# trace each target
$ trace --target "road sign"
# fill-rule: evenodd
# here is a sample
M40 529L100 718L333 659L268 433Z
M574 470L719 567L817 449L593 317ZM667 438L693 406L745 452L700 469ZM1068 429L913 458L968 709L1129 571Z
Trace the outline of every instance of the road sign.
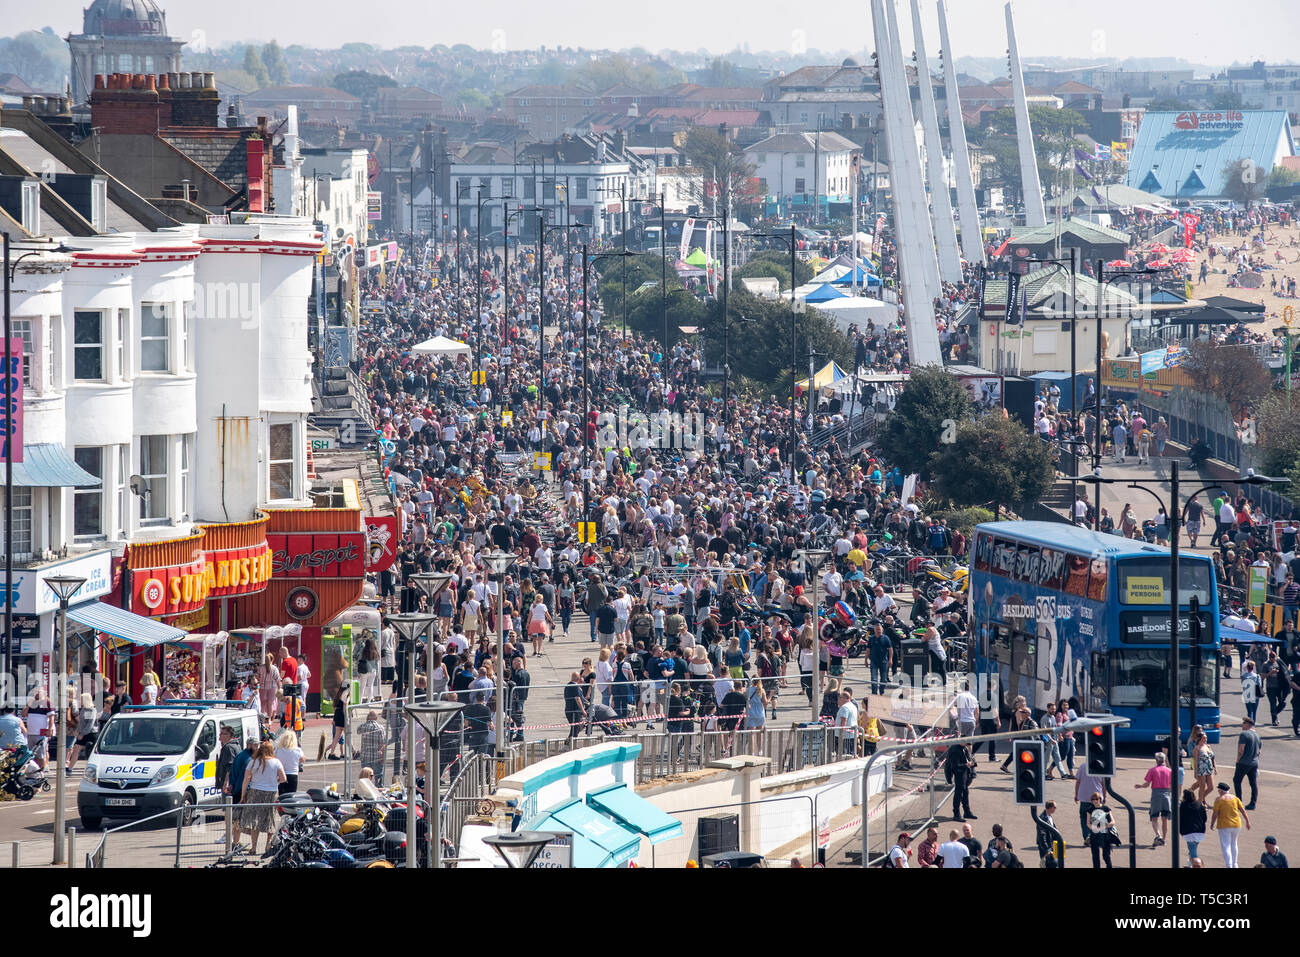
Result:
M596 523L592 521L581 521L575 523L579 542L583 544L594 544L597 540Z
M551 453L534 453L533 462L533 468L540 471L551 471Z

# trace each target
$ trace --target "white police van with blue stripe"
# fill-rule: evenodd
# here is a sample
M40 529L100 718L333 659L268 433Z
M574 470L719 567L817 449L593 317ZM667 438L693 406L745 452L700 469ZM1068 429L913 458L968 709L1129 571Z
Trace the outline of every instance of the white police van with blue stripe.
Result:
M85 767L78 793L78 808L83 828L98 829L105 818L141 819L163 811L221 802L221 793L216 784L216 765L220 750L219 729L230 728L239 747L250 737L260 738L260 716L256 710L245 707L242 702L178 701L156 706L129 706L113 717L101 729Z

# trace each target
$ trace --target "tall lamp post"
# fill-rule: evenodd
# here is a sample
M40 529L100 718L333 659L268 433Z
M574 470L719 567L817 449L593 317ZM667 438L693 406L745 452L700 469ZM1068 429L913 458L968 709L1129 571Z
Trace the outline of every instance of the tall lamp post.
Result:
M589 423L590 415L590 392L588 374L588 336L590 325L589 286L589 263L599 259L624 257L632 254L624 252L616 252L590 255L588 243L583 243L581 247L582 259L583 353L582 367L584 412L582 425L583 445L582 483L583 491L583 521L588 521L590 516L589 501L590 468L589 457L591 443Z
M488 197L481 196L484 186L475 187L476 197L476 214L475 218L476 232L476 253L475 270L476 292L476 314L474 319L475 337L475 369L481 368L482 308L482 234L481 223L483 203L492 201L490 184L488 188Z
M810 694L811 715L810 720L815 723L820 720L820 620L819 573L820 569L830 555L830 550L822 548L805 548L802 552L805 568L808 572L812 589L814 610L813 615L813 637L812 672Z
M504 646L505 626L503 618L504 580L506 571L517 558L513 553L493 550L482 555L497 583L497 639L495 660L496 664L496 755L499 760L504 760L506 753L505 744L509 737L505 727L505 716L504 697L505 687L503 650Z
M415 677L418 639L436 619L434 615L415 613L389 616L387 620L409 644L407 660L408 674L406 685L407 695L406 711L415 706ZM417 865L417 848L415 807L417 791L414 754L416 743L415 723L408 719L406 731L407 735L406 784L407 809L406 828L407 845L406 864L408 868L414 869ZM426 747L426 775L432 767L436 775L437 765L428 763L428 747Z
M440 756L439 735L450 719L464 708L464 704L457 701L430 700L422 704L408 704L405 709L411 728L417 720L425 731L427 743L426 780L431 782L431 796L428 807L430 856L428 865L434 869L440 868L442 863L441 838L441 807ZM407 808L408 830L408 854L407 863L410 868L413 849L411 834L414 820L413 807L413 790Z
M1169 735L1170 763L1181 771L1180 690L1180 650L1178 631L1180 610L1179 545L1183 507L1180 494L1178 461L1173 460L1170 471L1170 497L1166 511L1170 528L1170 563L1168 593L1169 615L1169 713L1170 731ZM1162 486L1162 482L1151 480L1128 481L1104 477L1095 473L1077 477L1078 481L1093 485L1099 491L1102 484L1124 484L1130 488L1143 490L1155 497L1162 507L1166 504L1159 494L1147 486L1154 484ZM1285 484L1286 480L1259 475L1251 471L1235 480L1236 484L1258 486L1274 484ZM1171 866L1178 870L1180 854L1178 840L1170 840ZM1177 836L1179 816L1178 802L1171 802L1171 833ZM1220 487L1213 484L1199 488L1189 496L1189 500L1202 492ZM1195 700L1197 675L1192 674L1192 685L1188 699ZM1179 786L1176 771L1171 787L1175 792ZM1188 635L1190 640L1192 633L1189 621Z
M797 347L797 309L794 290L796 283L795 277L797 238L797 227L791 223L789 237L779 234L750 234L758 238L775 239L787 243L790 251L791 298L791 328L790 349L791 375L789 441L790 485L794 485L796 481L796 461L797 440L796 423Z
M538 270L539 320L539 368L540 378L539 401L539 412L545 408L546 371L545 366L546 352L545 329L545 241L548 234L558 229L568 230L581 227L580 223L565 222L558 224L546 226L539 212ZM538 451L542 450L543 437L539 442Z
M70 600L85 585L86 579L74 576L55 576L44 579L44 583L56 596L59 602L59 647L58 670L56 677L58 684L57 704L58 710L56 753L54 841L53 864L58 865L65 863L66 774L64 770L66 763L68 655L67 624L67 611Z
M494 849L511 869L526 869L530 867L545 846L555 839L556 835L549 832L515 831L490 835L483 838L483 843Z

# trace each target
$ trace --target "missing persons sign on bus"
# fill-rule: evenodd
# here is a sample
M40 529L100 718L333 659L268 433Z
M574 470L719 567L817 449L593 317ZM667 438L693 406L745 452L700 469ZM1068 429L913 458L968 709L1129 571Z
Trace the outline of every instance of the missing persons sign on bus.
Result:
M1125 581L1125 595L1123 600L1125 604L1162 604L1166 602L1165 580L1158 576L1144 576L1128 575Z

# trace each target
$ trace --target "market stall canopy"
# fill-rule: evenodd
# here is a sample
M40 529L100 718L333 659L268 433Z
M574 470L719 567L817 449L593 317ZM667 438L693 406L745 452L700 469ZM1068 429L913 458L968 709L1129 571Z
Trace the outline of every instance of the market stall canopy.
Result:
M879 277L859 267L855 270L847 270L843 275L830 281L838 285L848 285L854 283L861 285L881 285L882 281Z
M832 360L814 374L814 387L819 390L832 385L848 377L847 373L839 367L837 363ZM808 379L806 378L796 383L796 392L801 393L808 388Z
M1207 305L1201 308L1195 308L1184 311L1169 313L1161 318L1164 323L1176 325L1201 325L1224 326L1252 322L1254 317L1245 313L1220 307Z
M836 289L831 283L826 283L805 297L805 302L814 303L819 303L842 298L846 298L846 293Z
M98 601L68 608L67 617L96 631L110 636L120 643L131 644L143 647L151 647L186 639L186 631Z
M685 263L689 265L705 269L708 265L708 259L702 248L697 247L685 258Z
M454 340L444 336L438 336L420 343L412 348L412 353L426 355L468 355L472 350L466 343Z

